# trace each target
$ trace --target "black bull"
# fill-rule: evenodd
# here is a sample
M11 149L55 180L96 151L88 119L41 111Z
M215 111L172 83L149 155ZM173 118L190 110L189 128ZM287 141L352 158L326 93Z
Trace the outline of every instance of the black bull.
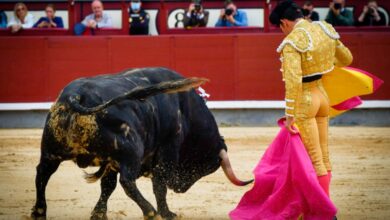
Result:
M37 167L36 186L37 194L36 203L32 211L32 218L46 218L46 208L45 189L51 175L56 171L60 163L65 160L72 160L80 167L101 166L96 173L86 175L87 182L93 182L101 178L101 195L92 213L91 219L106 219L107 201L117 184L117 174L121 175L119 181L127 195L138 204L147 219L163 218L172 220L176 215L168 209L166 199L167 187L177 192L185 192L200 178L213 172L222 166L229 180L238 185L244 185L250 182L242 182L234 176L226 153L227 149L223 139L220 135L214 118L202 99L192 88L204 83L205 79L193 78L185 79L173 71L162 68L146 68L129 70L115 75L105 75L75 80L66 86L52 107L46 120L41 145L41 158ZM145 199L137 188L135 180L141 176L151 177L155 196L157 201L157 210Z

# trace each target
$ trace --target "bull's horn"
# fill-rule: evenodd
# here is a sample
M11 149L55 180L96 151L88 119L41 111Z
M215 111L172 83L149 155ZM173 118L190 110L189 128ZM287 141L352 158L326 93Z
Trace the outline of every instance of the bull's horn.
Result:
M225 174L230 181L235 185L240 186L244 186L249 184L253 182L253 179L248 181L242 181L237 178L234 173L231 166L226 150L222 149L219 154L220 158L222 159L221 163L221 167L222 167Z

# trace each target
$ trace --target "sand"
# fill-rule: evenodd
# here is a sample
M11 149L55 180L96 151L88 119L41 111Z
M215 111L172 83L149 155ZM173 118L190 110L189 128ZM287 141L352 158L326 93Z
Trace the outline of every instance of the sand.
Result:
M331 197L339 210L337 215L339 219L390 219L390 127L330 127L330 148L334 171L331 189ZM35 201L35 168L38 163L40 155L40 149L41 129L8 129L0 131L0 219L22 219L30 215L30 211ZM245 191L249 190L251 186L237 187L229 183L220 169L218 171L200 180L186 194L177 194L169 191L167 198L170 208L184 219L228 219L227 213L233 209ZM48 209L47 214L49 219L88 219L100 193L100 183L88 184L83 178L83 171L71 162L64 162L50 180L46 192ZM266 148L278 131L277 127L226 127L220 129L229 147L229 155L237 175L242 179L248 179L253 178L251 172ZM108 219L142 219L142 213L135 203L126 196L119 184L108 202ZM136 183L145 197L155 206L155 201L150 180L146 178L141 178Z

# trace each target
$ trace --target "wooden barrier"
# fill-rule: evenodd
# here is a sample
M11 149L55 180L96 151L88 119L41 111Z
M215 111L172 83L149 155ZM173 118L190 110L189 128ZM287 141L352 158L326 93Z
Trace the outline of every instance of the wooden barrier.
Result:
M283 37L281 33L255 34L234 34L212 35L211 34L163 36L85 36L81 37L67 36L40 36L0 37L0 102L41 102L54 101L63 87L76 78L100 74L115 73L128 68L158 66L171 68L186 76L199 76L208 78L212 81L203 87L212 95L210 100L282 100L284 88L281 79L279 56L275 50ZM360 33L341 33L343 42L352 50L354 57L353 67L360 68L371 72L385 80L384 86L375 94L364 98L368 99L390 100L390 87L386 86L386 82L390 82L390 64L387 53L390 49L390 32Z

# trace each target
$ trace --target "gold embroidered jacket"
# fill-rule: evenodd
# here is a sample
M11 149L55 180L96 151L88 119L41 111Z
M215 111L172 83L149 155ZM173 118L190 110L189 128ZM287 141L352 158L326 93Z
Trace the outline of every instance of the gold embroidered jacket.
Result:
M286 36L277 50L281 55L283 80L285 81L285 87L286 115L295 117L296 102L300 99L299 94L302 94L302 78L324 74L333 70L334 66L335 65L340 67L349 65L352 61L352 56L348 48L347 49L339 39L339 35L332 26L324 21L311 23L302 19L295 26L292 32Z

